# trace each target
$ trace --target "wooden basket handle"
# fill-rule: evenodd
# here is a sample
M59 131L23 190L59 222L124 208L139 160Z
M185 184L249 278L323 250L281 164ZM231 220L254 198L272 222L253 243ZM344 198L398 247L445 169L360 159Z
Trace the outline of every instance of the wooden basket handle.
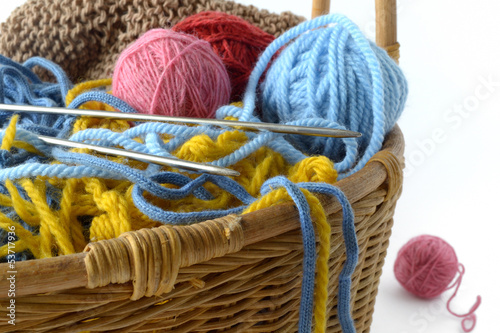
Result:
M376 41L377 45L385 49L391 57L398 63L399 58L399 44L397 41L397 15L396 0L375 0L376 20ZM330 0L313 0L312 11L312 18L329 13L330 9Z

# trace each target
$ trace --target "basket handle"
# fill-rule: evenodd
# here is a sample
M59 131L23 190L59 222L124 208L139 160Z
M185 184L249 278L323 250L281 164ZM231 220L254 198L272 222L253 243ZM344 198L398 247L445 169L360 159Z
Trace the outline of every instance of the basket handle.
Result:
M399 58L399 44L397 41L397 15L396 0L375 0L376 20L376 41L377 45L385 49L391 58L398 62ZM330 9L330 0L313 0L312 9L312 18L329 13Z

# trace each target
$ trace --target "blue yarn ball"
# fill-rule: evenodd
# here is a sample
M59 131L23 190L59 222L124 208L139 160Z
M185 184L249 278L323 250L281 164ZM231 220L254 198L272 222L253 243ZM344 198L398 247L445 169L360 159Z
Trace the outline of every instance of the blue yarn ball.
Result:
M345 176L357 171L381 148L384 137L393 127L403 110L408 92L406 80L401 70L385 51L366 39L355 24L341 15L332 15L321 18L327 23L335 24L304 32L286 47L270 67L261 85L262 97L262 117L264 122L285 123L298 122L302 125L344 128L362 133L362 137L356 140L359 147L349 146L349 141L341 139L292 135L287 138L295 147L307 154L319 154L327 156L337 163L338 172Z

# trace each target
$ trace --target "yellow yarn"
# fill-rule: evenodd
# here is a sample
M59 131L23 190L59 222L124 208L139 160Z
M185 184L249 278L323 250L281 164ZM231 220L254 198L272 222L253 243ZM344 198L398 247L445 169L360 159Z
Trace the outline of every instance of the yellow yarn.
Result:
M315 280L315 299L314 310L315 332L317 333L322 333L326 331L327 317L328 284L329 280L328 276L329 268L328 263L330 255L330 243L331 227L326 218L326 215L322 206L317 197L309 193L306 197L310 206L311 212L316 228L316 232L318 236L319 249L316 264L317 268L317 272Z
M38 150L26 142L14 140L12 144L12 146L20 149L25 150L31 153L36 153L34 154L43 155Z
M313 157L306 158L294 165L290 171L288 178L294 183L305 182L323 182L331 184L335 183L337 179L338 174L334 168L333 162L324 156L315 156Z
M225 132L219 135L216 141L212 140L208 135L204 134L195 136L186 142L172 154L181 159L197 162L208 162L213 161L228 155L245 144L248 139L245 133L235 130Z
M60 205L59 218L61 224L69 226L69 230L72 241L76 252L81 252L85 247L87 242L86 241L83 232L83 227L73 215L72 217L72 205L75 200L79 200L75 194L75 191L78 185L81 180L77 179L68 179L65 183L63 189Z
M34 182L28 179L21 179L19 183L21 184L31 199L37 211L39 220L40 229L40 233L42 236L42 241L41 245L43 251L46 255L48 257L52 256L52 253L54 242L57 247L58 254L66 255L67 254L75 253L74 248L69 235L69 225L62 225L56 213L48 206L45 193L46 193L46 182L39 177L37 177ZM52 236L55 239L52 241Z
M128 181L107 180L94 178L68 179L38 177L34 179L21 179L15 183L6 180L5 185L10 196L0 194L0 204L14 209L21 220L38 231L38 235L34 235L19 223L0 213L0 227L6 230L11 226L15 226L17 236L16 251L30 250L36 258L42 258L80 252L88 242L114 238L127 231L158 226L158 222L152 221L135 206L132 199L133 184ZM338 179L333 163L324 156L309 157L294 165L289 165L282 156L267 147L262 147L244 159L230 167L242 174L234 179L254 197L258 196L262 185L266 180L279 175L286 175L292 182L323 182L333 184ZM324 332L326 328L326 311L328 275L328 263L330 247L330 227L319 200L308 191L302 190L310 206L319 245L315 297L315 332ZM248 141L247 135L239 129L223 132L214 140L203 134L193 137L172 153L178 158L198 162L210 162L228 155L242 146ZM147 193L144 197L158 207L171 211L182 212L235 207L241 205L238 199L210 182L204 187L215 196L213 200L201 200L192 195L179 200L164 200ZM131 127L126 121L81 117L74 122L73 133L88 128L108 128L115 131L123 131ZM247 213L291 200L285 189L277 189L259 198L243 212ZM14 115L4 135L0 148L9 150L14 146L34 152L34 147L14 141L17 117ZM82 83L71 89L66 98L67 106L81 93L90 89L111 84L110 79ZM58 210L47 205L46 192L49 185L62 192ZM106 157L110 160L144 170L147 164L118 157ZM109 106L99 103L85 103L81 108L112 110ZM1 246L0 256L7 255L7 246ZM19 192L21 186L29 200L23 199ZM178 171L165 166L161 171ZM162 139L166 142L172 138L166 134ZM186 173L191 179L197 176Z
M17 122L19 118L19 115L15 115L11 117L11 118L8 126L5 131L3 139L1 144L0 149L9 150L13 147L20 148L32 153L40 154L36 149L29 144L25 142L21 141L16 141L15 138L17 128L16 127Z
M129 205L125 198L120 195L118 191L108 191L103 181L94 178L87 181L86 186L88 190L93 196L99 210L108 213L104 214L101 214L93 219L93 222L90 228L90 240L95 241L114 238L125 232L132 230L131 219L129 213Z
M5 230L11 230L11 227L14 227L16 235L19 240L15 242L15 246L16 252L20 252L28 249L32 252L35 257L41 257L40 248L40 236L35 236L29 231L23 228L19 223L14 221L10 219L0 212L0 227ZM0 257L4 257L8 255L8 244L1 246L0 249Z
M9 125L6 130L5 130L3 139L1 144L0 149L9 150L10 150L16 134L16 127L17 121L19 117L18 115L15 115L11 117Z
M35 205L31 202L27 201L22 198L14 184L10 180L6 180L5 185L10 195L11 202L4 205L8 206L13 207L21 219L31 226L34 226L38 225L39 219L38 221Z

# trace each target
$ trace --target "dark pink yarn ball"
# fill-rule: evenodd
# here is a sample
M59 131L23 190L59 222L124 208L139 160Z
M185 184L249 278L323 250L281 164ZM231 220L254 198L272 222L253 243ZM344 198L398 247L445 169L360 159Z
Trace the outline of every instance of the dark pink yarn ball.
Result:
M428 235L422 235L412 239L401 248L395 261L394 270L396 278L406 290L421 298L432 298L438 296L444 292L449 286L458 272L459 265L457 257L453 248L441 238Z
M210 43L215 53L221 58L227 69L232 88L231 101L240 101L244 94L249 77L259 56L275 38L271 35L256 27L246 21L241 17L221 12L211 11L207 11L189 16L172 27L172 30L187 33L193 35Z
M223 63L210 44L191 35L164 29L152 29L143 35L123 51L118 60L113 73L112 93L129 104L141 113L162 115L207 118L213 117L218 107L228 104L231 90L229 77Z

